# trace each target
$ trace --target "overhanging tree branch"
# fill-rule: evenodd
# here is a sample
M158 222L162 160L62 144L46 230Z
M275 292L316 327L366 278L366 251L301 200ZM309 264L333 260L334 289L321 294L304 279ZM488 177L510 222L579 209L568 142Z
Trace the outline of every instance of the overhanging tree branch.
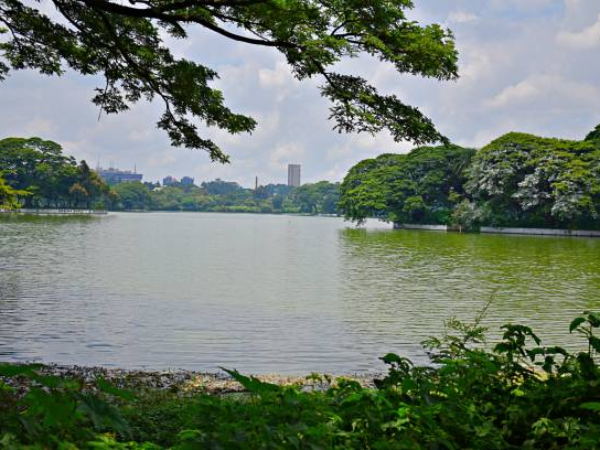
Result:
M137 18L146 18L157 19L166 22L175 24L180 22L189 23L195 23L200 25L223 36L236 41L255 45L273 47L294 47L296 46L288 42L277 42L251 38L233 33L214 24L191 14L169 14L150 8L141 9L133 8L103 0L79 0L83 3L93 8L107 12Z
M0 44L0 55L8 62L0 64L0 75L5 76L9 69L33 68L47 74L62 74L64 64L83 74L101 74L107 83L98 89L93 101L111 113L123 111L143 97L151 100L158 95L165 103L165 113L158 126L167 131L173 144L207 150L214 160L226 161L227 157L215 143L199 136L196 121L233 133L251 132L256 124L252 118L232 113L225 105L222 93L209 86L218 75L212 69L185 59L176 59L162 41L165 33L176 38L187 38L187 26L196 25L236 42L275 49L285 57L297 80L322 75L326 81L320 92L332 101L331 116L338 131L375 133L387 128L396 140L408 139L420 143L444 140L430 121L416 108L405 105L397 96L381 94L363 78L333 72L331 68L346 58L367 54L393 65L399 74L406 73L443 80L455 79L457 75L457 54L451 32L435 24L423 26L406 18L405 10L412 7L411 1L298 0L130 0L129 4L115 0L52 0L69 25L46 16L41 10L20 0L0 0L0 20L13 34Z

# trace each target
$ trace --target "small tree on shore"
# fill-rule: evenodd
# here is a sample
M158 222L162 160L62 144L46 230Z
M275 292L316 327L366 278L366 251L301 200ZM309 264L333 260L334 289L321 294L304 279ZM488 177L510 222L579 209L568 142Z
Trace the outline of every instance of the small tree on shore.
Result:
M8 185L6 181L3 177L2 171L0 174L0 209L9 209L9 210L18 208L21 206L18 200L19 197L24 197L30 194L29 192L21 190L17 190Z

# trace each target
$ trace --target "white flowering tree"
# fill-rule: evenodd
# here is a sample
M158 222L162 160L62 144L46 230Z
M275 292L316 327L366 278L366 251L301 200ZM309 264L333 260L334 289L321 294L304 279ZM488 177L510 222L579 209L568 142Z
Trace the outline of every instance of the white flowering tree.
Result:
M599 227L598 218L600 211L600 140L571 141L543 138L521 133L510 133L494 141L479 151L472 165L467 189L479 206L493 212L491 216L483 219L498 225L534 225L538 226Z

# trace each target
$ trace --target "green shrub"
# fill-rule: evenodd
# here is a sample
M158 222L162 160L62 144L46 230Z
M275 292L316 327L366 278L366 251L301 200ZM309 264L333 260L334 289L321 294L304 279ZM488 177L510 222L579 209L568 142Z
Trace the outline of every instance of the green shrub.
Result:
M573 354L560 347L546 347L529 327L518 325L505 325L503 339L488 351L484 341L484 329L477 324L468 326L456 321L449 322L453 333L426 341L432 363L427 366L417 366L393 353L381 358L388 366L388 373L376 382L376 388L367 388L352 380L344 380L323 391L306 391L299 386L278 386L232 371L227 372L247 389L245 394L233 396L185 395L163 391L139 392L135 398L100 381L100 393L86 392L80 382L38 375L34 366L1 366L0 372L4 378L27 377L36 385L24 397L4 383L0 411L0 448L20 448L25 445L41 448L94 448L257 449L262 448L329 449L505 449L510 448L541 449L596 449L600 440L600 368L595 360L600 350L600 338L594 334L600 326L600 314L587 313L571 322L570 331L584 336L587 350Z

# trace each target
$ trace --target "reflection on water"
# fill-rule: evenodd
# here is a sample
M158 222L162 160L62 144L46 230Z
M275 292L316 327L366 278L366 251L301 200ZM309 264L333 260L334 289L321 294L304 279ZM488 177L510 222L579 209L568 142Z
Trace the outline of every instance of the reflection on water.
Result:
M575 347L579 341L568 336L565 331L569 320L585 310L600 307L600 240L537 237L463 234L404 231L376 232L349 229L343 231L341 237L342 269L347 279L343 295L347 299L349 320L356 325L352 331L374 330L388 341L399 335L404 336L406 345L414 345L432 335L439 334L439 325L451 316L470 321L491 301L484 322L497 337L500 325L509 322L530 324L543 337L552 343ZM416 353L412 357L423 355L420 347L416 345Z
M582 310L600 307L600 240L538 237L447 234L429 232L351 229L339 219L280 216L154 213L150 214L119 214L90 218L0 218L0 359L153 368L185 368L214 371L220 365L255 373L364 372L382 369L376 358L391 350L417 359L424 356L419 344L427 336L439 333L444 320L454 316L469 320L490 298L494 298L486 322L495 329L508 320L529 323L555 343L574 345L565 331L568 321Z

